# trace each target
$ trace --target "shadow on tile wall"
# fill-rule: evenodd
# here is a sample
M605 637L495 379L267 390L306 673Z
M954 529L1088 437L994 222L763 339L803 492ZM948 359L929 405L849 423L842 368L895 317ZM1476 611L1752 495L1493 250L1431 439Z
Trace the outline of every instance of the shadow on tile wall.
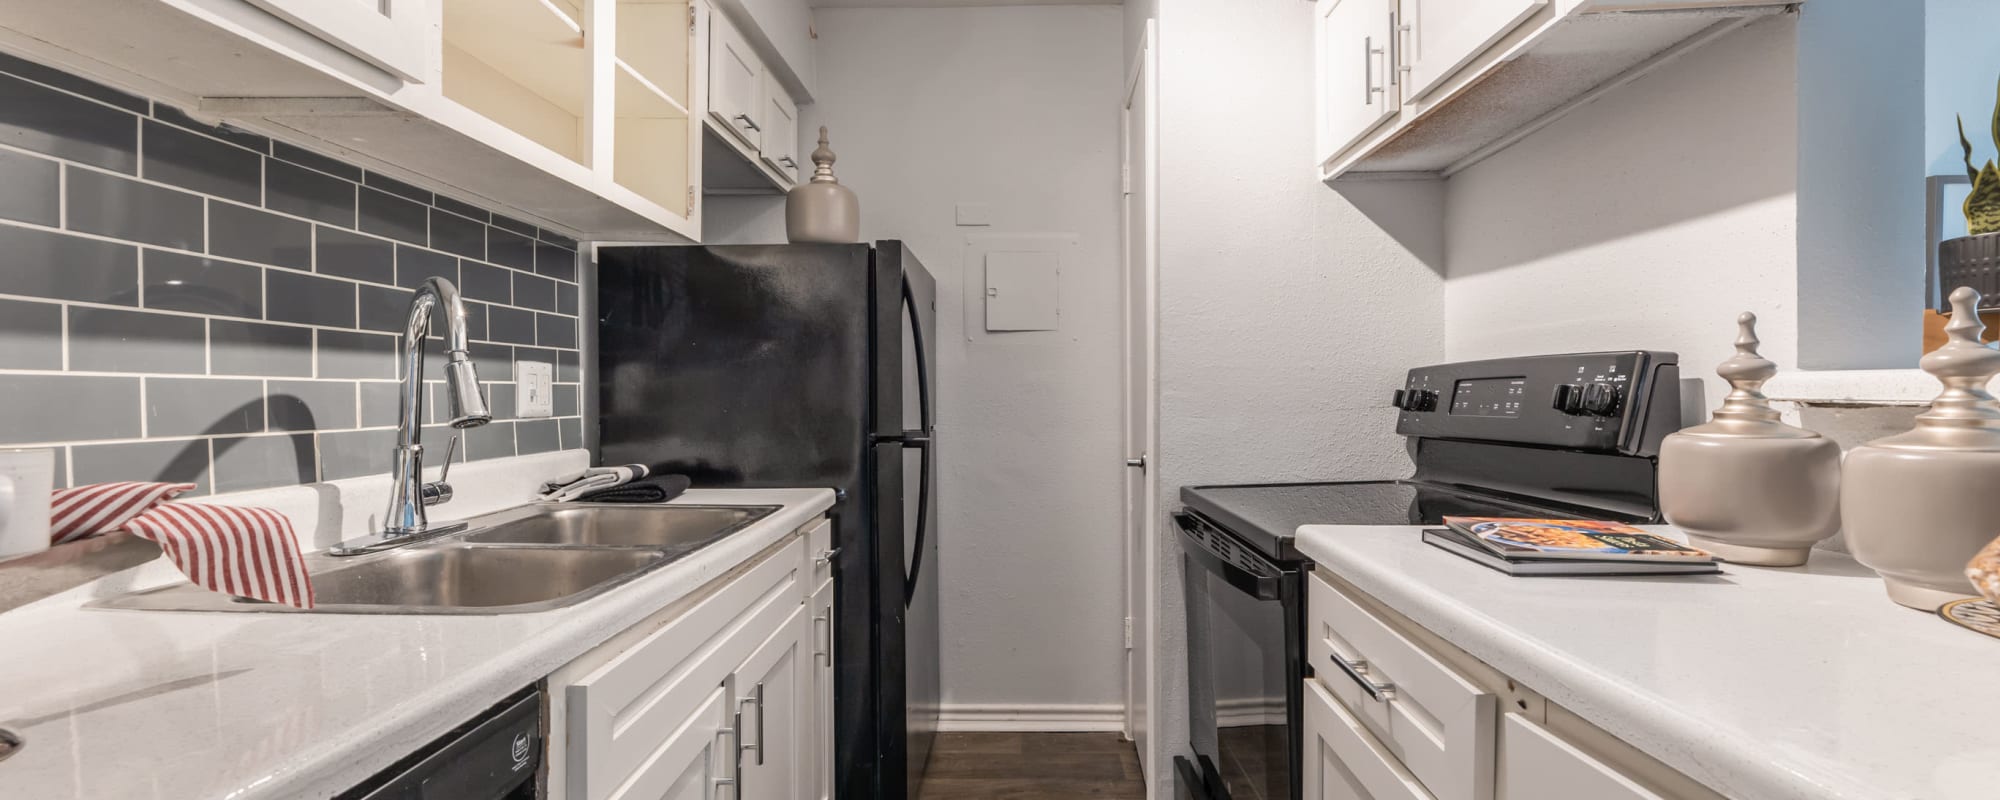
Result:
M465 433L460 459L479 459L581 447L577 243L562 236L281 142L229 128L205 125L176 110L30 62L0 55L0 403L0 447L52 447L58 456L58 485L154 479L195 482L201 493L225 492L386 472L396 419L397 336L413 288L434 274L456 281L468 300L474 354L496 421ZM517 419L514 410L514 360L556 364L555 418ZM424 438L435 453L453 433L438 422L441 355L433 351Z

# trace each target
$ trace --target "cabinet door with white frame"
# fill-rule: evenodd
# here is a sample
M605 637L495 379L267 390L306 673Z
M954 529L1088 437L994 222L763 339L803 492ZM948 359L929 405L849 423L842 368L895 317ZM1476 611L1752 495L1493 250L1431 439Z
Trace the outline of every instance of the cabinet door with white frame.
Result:
M432 0L246 0L249 4L272 14L356 56L411 82L426 82L432 69L431 51L436 32Z
M834 601L833 582L827 579L813 594L808 603L811 625L813 659L810 665L809 720L809 759L808 763L811 791L806 795L813 800L832 800L834 793L834 670L833 613Z
M709 114L754 153L762 146L763 122L764 66L748 42L723 13L711 14L710 33L710 75Z
M782 626L760 645L734 674L738 708L736 729L741 737L738 792L743 800L804 800L811 790L809 768L811 760L804 757L811 742L807 699L811 678L806 652L811 640L810 616L804 604L797 604Z
M765 94L763 123L765 127L761 143L760 156L767 165L795 183L800 173L798 154L799 145L797 107L784 86L767 72L764 83Z
M1402 28L1399 52L1405 78L1404 99L1410 101L1421 99L1533 13L1548 5L1549 0L1400 0Z
M1392 50L1397 32L1395 0L1320 0L1317 19L1319 154L1322 160L1330 159L1398 113L1400 108Z

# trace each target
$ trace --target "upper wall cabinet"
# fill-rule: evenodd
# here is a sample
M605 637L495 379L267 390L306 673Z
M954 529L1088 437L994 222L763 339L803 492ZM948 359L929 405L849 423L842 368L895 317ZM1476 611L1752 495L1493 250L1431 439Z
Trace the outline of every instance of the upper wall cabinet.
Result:
M362 59L407 80L420 81L430 73L434 16L430 7L435 0L248 0L251 4L304 29Z
M727 40L752 73L726 75L727 83L711 82L707 0L66 0L59 3L14 3L0 20L0 47L180 106L200 118L233 124L343 158L373 170L484 203L558 231L597 240L700 240L705 144L711 85L726 87L718 113L750 121L738 134L756 134L767 116L793 131L794 93L774 101L756 43L784 38L730 27ZM783 18L781 5L759 4L766 17ZM773 157L795 159L791 146Z
M719 10L711 14L709 49L709 101L707 123L712 133L703 153L706 194L748 195L782 193L795 184L799 175L797 101L773 65L737 24Z
M1474 164L1594 98L1759 17L1786 12L1793 4L1770 0L1323 0L1317 34L1318 172L1322 180L1449 175Z

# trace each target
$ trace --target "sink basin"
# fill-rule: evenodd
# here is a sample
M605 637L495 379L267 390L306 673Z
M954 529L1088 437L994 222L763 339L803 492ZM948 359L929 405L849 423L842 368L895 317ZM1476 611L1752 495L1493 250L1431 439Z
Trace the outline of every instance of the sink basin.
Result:
M125 594L92 603L91 607L150 610L378 614L491 614L541 611L579 603L672 562L770 515L777 507L734 507L539 503L472 518L466 531L398 548L347 558L314 553L305 560L315 588L316 607L312 612L216 593L185 583Z
M313 576L317 604L328 606L395 606L413 609L462 608L485 609L544 603L608 586L611 580L642 570L667 558L665 552L637 549L529 549L444 546L391 551L368 563Z
M475 523L475 528L459 538L468 543L493 544L540 544L595 547L653 547L683 552L701 547L768 516L776 507L667 506L658 507L606 504L541 503L506 512Z

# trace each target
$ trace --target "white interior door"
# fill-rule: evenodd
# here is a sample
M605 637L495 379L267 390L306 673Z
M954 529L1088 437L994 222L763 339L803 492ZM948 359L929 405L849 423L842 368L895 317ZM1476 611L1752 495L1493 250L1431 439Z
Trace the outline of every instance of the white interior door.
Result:
M1127 647L1125 733L1136 745L1143 768L1147 764L1153 719L1148 700L1156 671L1151 659L1158 582L1152 579L1157 521L1157 484L1153 452L1157 451L1157 171L1157 68L1153 41L1157 24L1149 19L1123 108L1123 217L1125 261L1123 375L1125 457L1124 514Z
M429 44L435 32L435 15L429 12L434 0L248 0L254 5L277 16L354 55L414 83L424 83L429 71Z

